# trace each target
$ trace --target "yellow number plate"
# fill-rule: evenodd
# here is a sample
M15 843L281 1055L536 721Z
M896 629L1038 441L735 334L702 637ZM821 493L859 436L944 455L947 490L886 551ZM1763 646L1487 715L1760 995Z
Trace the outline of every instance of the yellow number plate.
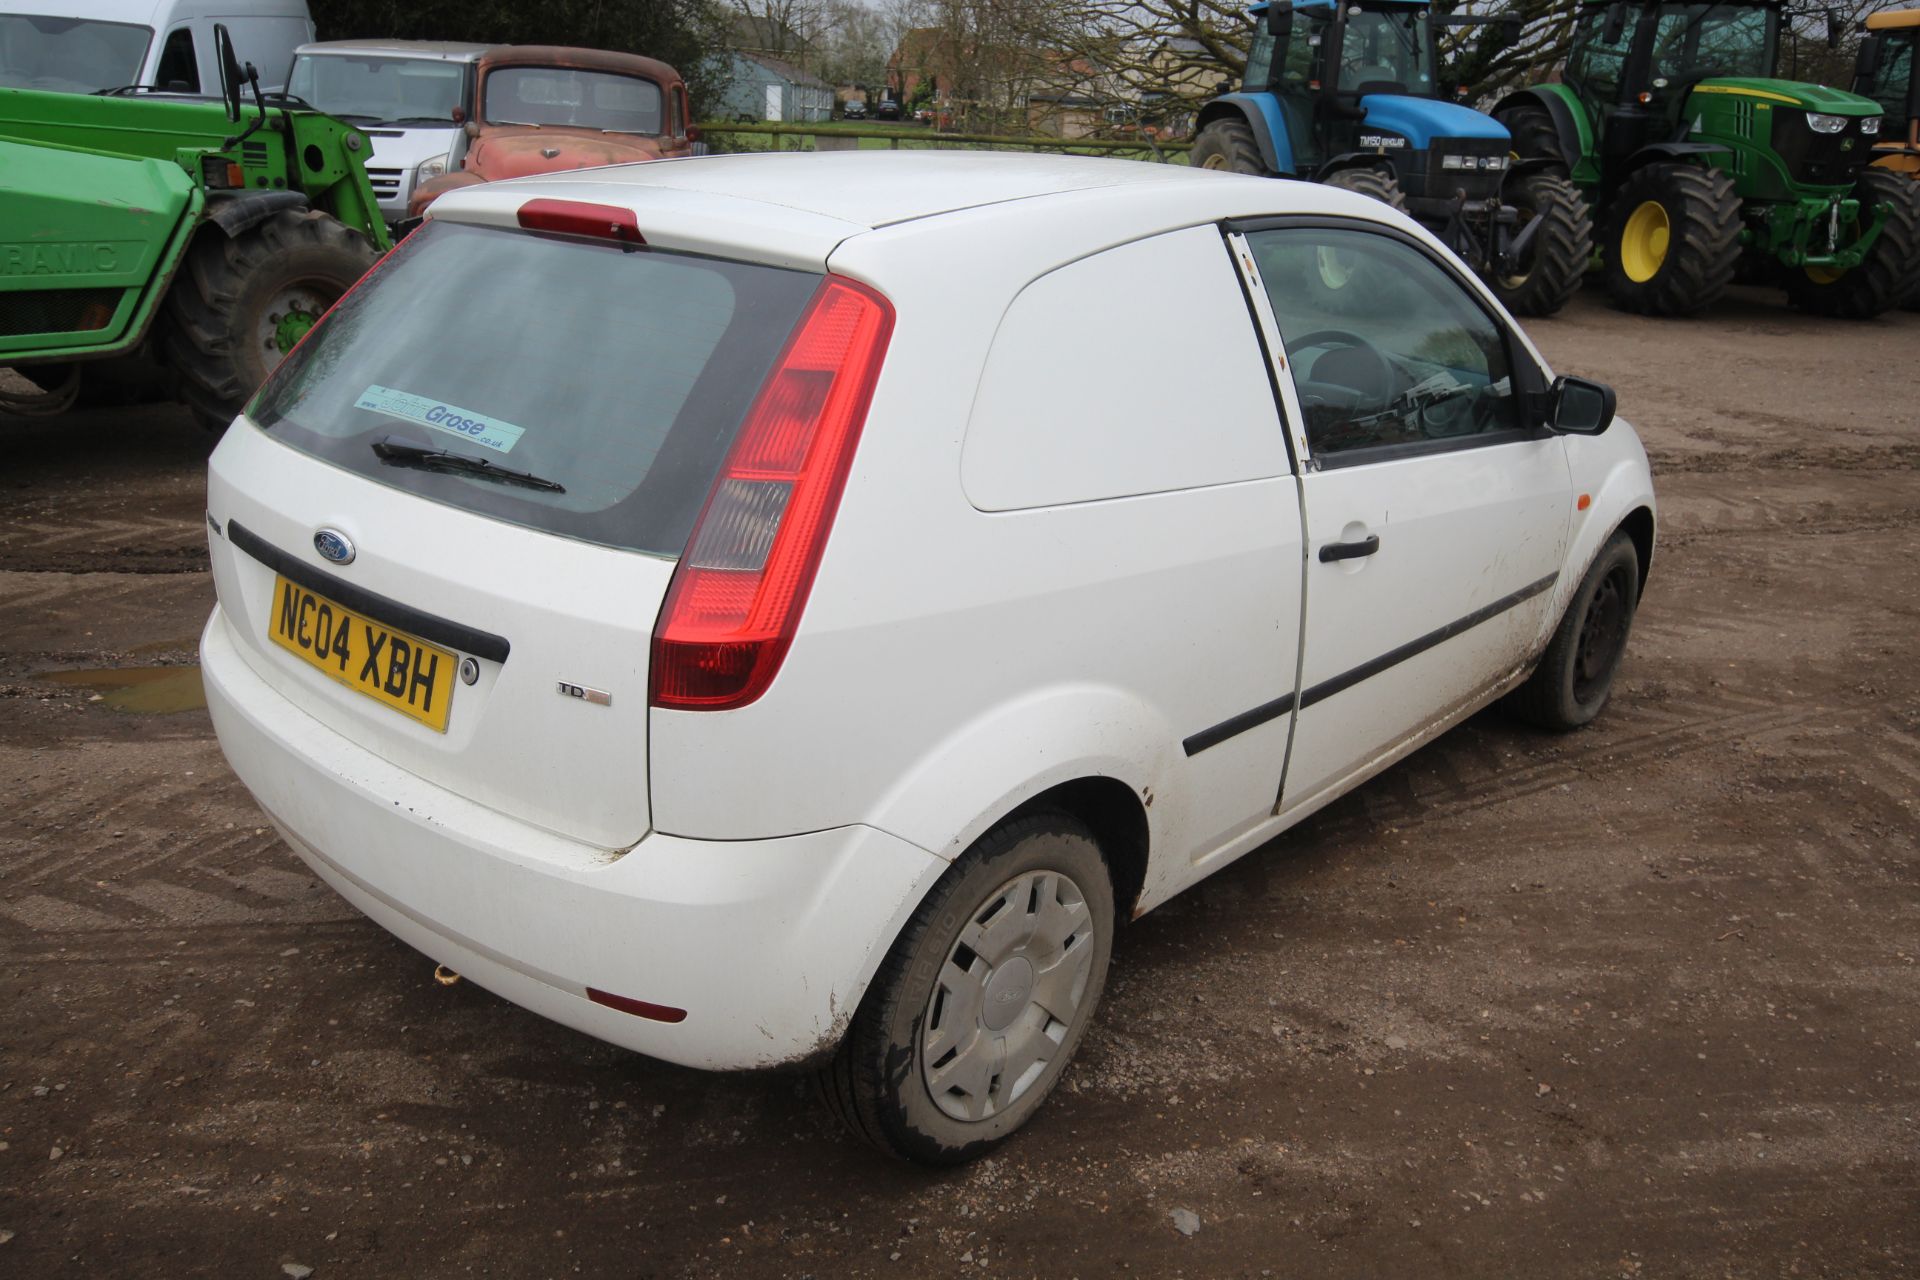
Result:
M438 731L446 732L457 658L452 653L368 619L284 577L277 577L268 637L331 678Z

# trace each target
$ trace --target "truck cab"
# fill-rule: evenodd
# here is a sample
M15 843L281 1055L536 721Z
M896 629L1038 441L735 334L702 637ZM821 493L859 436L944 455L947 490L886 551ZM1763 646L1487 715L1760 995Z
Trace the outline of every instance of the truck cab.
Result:
M313 39L314 26L305 0L29 0L0 14L0 87L89 94L122 89L211 97L220 91L213 30L216 22L226 27L239 60L259 67L266 90L277 91L296 47Z
M476 64L492 46L474 43L361 39L308 43L295 50L287 91L316 109L364 130L373 149L366 168L383 217L391 224L402 220L416 186L446 174L451 156L463 141L462 127L475 116Z

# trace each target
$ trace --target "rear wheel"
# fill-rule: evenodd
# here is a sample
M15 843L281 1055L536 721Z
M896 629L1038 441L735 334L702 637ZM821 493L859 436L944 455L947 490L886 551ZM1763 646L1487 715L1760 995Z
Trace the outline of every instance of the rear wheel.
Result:
M1615 194L1605 242L1609 290L1616 303L1627 310L1649 315L1674 316L1696 313L1718 301L1731 283L1740 257L1740 201L1731 179L1721 173L1689 165L1653 164L1634 172Z
M1404 213L1406 207L1403 194L1394 176L1380 168L1367 167L1341 170L1325 178L1325 185L1355 192L1376 199Z
M1243 119L1228 118L1212 121L1199 132L1189 156L1189 166L1229 172L1270 177L1275 175L1266 165L1251 127Z
M1506 698L1506 705L1518 716L1544 728L1565 731L1585 726L1598 716L1610 698L1614 678L1624 653L1640 592L1638 555L1629 536L1617 532L1602 550L1579 585L1539 665L1527 681Z
M290 349L379 257L367 238L322 212L282 211L234 238L208 228L193 245L167 297L163 349L175 375L180 396L208 429L223 429Z
M1496 120L1509 130L1512 140L1512 149L1515 155L1527 159L1549 158L1565 165L1568 161L1562 150L1558 132L1546 108L1532 105L1518 105L1496 112Z
M1511 265L1511 273L1497 273L1489 283L1510 311L1522 316L1547 316L1561 309L1578 289L1592 251L1592 227L1588 207L1575 186L1568 180L1550 173L1527 173L1504 195L1519 212L1515 235L1525 234L1527 226L1539 221L1521 261Z
M1782 281L1792 306L1819 315L1855 319L1871 318L1900 305L1914 305L1920 284L1920 199L1911 180L1883 170L1865 169L1854 189L1860 201L1859 217L1842 234L1855 237L1884 207L1888 216L1865 259L1854 269L1840 271L1813 266L1788 269Z
M987 833L949 869L911 918L880 967L833 1061L817 1077L823 1096L857 1136L896 1156L930 1164L957 1164L982 1154L1030 1120L1053 1088L1091 1021L1104 987L1115 921L1111 882L1098 846L1084 826L1063 814L1042 814L1007 820Z

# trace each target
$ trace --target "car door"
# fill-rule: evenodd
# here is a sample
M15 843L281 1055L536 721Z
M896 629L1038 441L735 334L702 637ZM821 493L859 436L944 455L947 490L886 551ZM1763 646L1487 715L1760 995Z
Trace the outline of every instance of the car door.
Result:
M1305 617L1294 737L1283 772L1279 811L1320 803L1448 726L1524 670L1551 632L1550 593L1562 564L1573 499L1563 442L1537 422L1545 376L1482 293L1415 238L1373 222L1277 219L1236 228L1240 256L1257 278L1256 308L1276 331L1286 376L1277 378L1300 452L1306 533Z

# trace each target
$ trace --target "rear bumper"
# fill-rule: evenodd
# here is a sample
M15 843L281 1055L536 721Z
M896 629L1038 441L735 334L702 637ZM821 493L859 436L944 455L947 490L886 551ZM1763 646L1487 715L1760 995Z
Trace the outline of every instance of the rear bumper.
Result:
M802 1062L836 1045L885 950L946 863L917 847L871 828L852 827L769 840L712 843L653 834L622 855L555 836L452 794L382 760L299 710L259 677L238 651L217 605L201 639L203 677L216 734L233 769L298 855L325 881L367 916L423 953L512 1002L577 1030L650 1056L693 1067L741 1070ZM589 1001L587 988L687 1011L677 1024L654 1021Z

